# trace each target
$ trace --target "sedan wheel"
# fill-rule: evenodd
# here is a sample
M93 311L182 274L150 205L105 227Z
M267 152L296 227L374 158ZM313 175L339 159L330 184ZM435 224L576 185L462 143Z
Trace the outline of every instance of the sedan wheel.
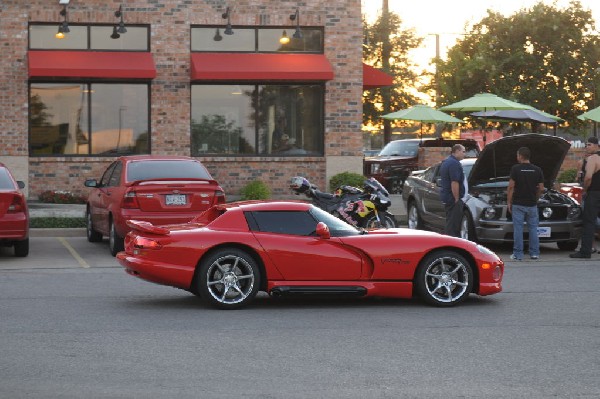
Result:
M14 253L16 257L24 257L28 256L29 250L29 237L24 240L15 242L14 245Z
M408 206L407 218L408 220L408 228L413 229L420 229L422 228L422 224L418 209L414 201L411 201Z
M89 242L98 242L102 241L102 234L98 232L94 229L92 220L91 213L88 208L88 210L86 213L86 230L87 238Z
M427 256L420 264L415 277L415 289L418 295L425 301L430 304L443 307L452 306L465 300L468 295L472 290L473 280L473 274L471 266L464 257L452 251L437 251Z
M245 252L234 248L226 248L216 252L201 262L196 291L213 306L223 309L235 309L246 305L252 301L258 292L260 277L258 266L255 260Z
M116 254L124 249L124 240L120 237L116 231L115 226L111 219L110 225L109 236L109 248L112 256L116 256Z
M466 210L462 218L460 228L460 237L464 239L476 242L476 238L474 226L472 219L469 213Z

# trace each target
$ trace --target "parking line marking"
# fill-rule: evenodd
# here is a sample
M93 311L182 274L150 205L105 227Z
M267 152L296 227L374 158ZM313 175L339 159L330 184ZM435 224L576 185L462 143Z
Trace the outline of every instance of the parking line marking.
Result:
M71 254L78 262L82 268L90 268L90 266L77 252L63 237L58 237L57 239L63 244Z

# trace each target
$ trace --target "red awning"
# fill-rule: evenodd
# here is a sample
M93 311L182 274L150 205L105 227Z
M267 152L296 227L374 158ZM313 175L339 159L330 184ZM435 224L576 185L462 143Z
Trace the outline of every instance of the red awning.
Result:
M365 90L387 86L390 86L394 84L394 78L386 73L373 67L363 63L363 89Z
M191 79L195 81L202 80L214 81L233 80L260 81L325 81L334 79L333 68L325 56L321 54L292 54L237 53L191 53Z
M70 78L107 78L130 79L152 79L156 77L156 70L152 54L147 52L107 52L85 51L28 51L29 78L53 77Z

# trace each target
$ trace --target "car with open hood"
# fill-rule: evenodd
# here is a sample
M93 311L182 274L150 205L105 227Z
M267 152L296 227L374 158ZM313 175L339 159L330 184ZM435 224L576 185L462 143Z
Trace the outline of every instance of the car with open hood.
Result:
M516 154L519 147L527 147L531 149L531 162L543 170L545 189L538 202L540 224L538 231L540 242L556 242L559 248L565 250L575 250L582 233L582 212L580 204L576 200L552 188L562 163L570 147L570 143L559 137L532 133L505 137L488 144L482 151L477 159L465 159L460 162L467 177L469 189L464 199L465 208L461 226L461 236L472 241L492 243L504 243L513 241L513 227L512 216L507 208L507 190L511 167L517 163ZM439 196L440 188L440 162L423 171L413 173L406 181L403 193L403 199L406 205L409 228L443 231L445 224L445 210ZM528 241L528 230L525 226L524 241Z

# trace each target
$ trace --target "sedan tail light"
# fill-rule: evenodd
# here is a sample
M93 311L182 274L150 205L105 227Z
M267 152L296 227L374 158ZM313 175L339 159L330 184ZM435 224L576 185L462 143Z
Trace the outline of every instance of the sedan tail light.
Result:
M125 194L122 201L121 206L121 208L130 209L135 209L140 208L137 197L136 193L133 189L129 189Z
M214 200L214 204L221 204L226 202L225 194L224 192L220 190L216 190L215 193Z
M12 202L9 206L7 210L7 213L20 213L24 211L24 198L18 195L14 195L13 198Z

